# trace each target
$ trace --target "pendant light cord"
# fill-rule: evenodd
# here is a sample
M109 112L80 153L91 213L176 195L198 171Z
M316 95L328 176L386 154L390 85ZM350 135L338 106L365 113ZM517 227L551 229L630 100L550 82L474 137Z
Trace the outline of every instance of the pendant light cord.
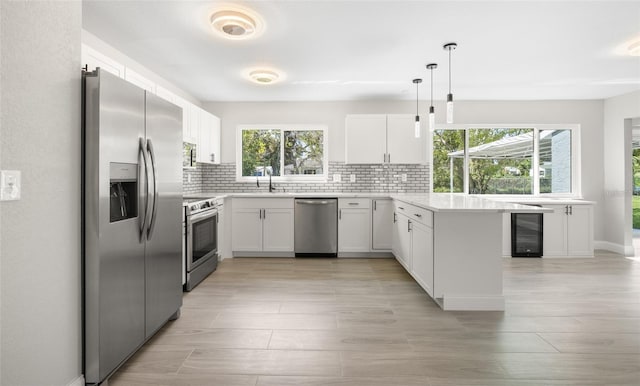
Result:
M431 75L430 73L431 77L431 102L430 106L433 106L433 68L430 69Z
M418 100L419 100L418 94L419 90L419 84L420 83L416 82L416 114L418 117L418 111L419 104Z
M449 54L449 94L451 94L451 47L448 48Z

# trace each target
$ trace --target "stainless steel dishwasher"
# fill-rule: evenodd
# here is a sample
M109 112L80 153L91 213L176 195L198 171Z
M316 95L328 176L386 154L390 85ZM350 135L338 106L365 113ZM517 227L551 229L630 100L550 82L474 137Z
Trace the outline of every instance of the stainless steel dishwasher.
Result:
M337 257L338 236L337 198L295 198L295 216L294 249L296 257Z

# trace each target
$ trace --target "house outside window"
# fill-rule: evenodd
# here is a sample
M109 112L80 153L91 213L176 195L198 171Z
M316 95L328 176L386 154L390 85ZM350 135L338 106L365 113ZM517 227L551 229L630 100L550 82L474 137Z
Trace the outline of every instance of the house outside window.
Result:
M319 125L243 125L238 127L236 175L239 181L253 180L257 177L271 176L275 181L327 181L328 171L327 127Z
M579 125L530 125L526 126L508 125L464 125L453 127L441 128L434 131L432 139L433 152L432 173L432 192L449 192L488 195L546 195L579 196Z

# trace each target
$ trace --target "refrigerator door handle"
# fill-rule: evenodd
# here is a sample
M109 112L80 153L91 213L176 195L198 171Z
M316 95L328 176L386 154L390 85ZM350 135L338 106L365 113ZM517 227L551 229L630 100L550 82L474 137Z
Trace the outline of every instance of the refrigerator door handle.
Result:
M157 215L158 195L158 189L157 170L156 159L152 141L151 139L147 139L147 150L149 154L151 163L152 170L153 184L153 190L151 210L151 214L148 228L147 233L147 239L151 239L155 225Z
M143 138L139 138L139 148L138 150L139 154L139 158L142 158L142 162L139 163L139 168L144 168L144 184L144 189L140 186L139 189L140 195L144 194L143 204L143 213L139 217L139 238L141 242L144 240L145 235L145 231L148 218L147 214L149 195L148 187L149 183L148 166L144 140ZM139 178L140 184L141 186L143 182L141 179L142 171L139 171Z

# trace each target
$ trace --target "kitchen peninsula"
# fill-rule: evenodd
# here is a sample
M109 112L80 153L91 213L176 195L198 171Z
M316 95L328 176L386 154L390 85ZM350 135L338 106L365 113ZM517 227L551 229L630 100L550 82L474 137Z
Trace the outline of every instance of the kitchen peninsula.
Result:
M231 226L225 226L230 230L233 256L269 256L292 257L294 228L293 199L304 197L334 197L340 200L356 200L374 214L366 219L368 225L359 228L369 229L369 245L379 238L388 238L390 248L385 251L387 256L391 253L443 310L504 310L502 265L503 214L508 213L542 213L550 211L544 208L497 201L467 195L439 193L430 194L330 193L288 193L210 193L226 198L225 208L230 211ZM256 207L269 207L272 202L277 202L279 222L268 225L261 222L258 234L270 233L268 237L261 236L260 246L265 239L279 248L245 248L251 238L247 233L254 228L247 225L246 208L249 201ZM376 210L380 211L383 206L380 202L388 202L381 224L374 219ZM380 250L373 247L362 254L363 258L380 255ZM263 209L256 212L260 214L258 221L263 221L268 212ZM351 234L341 232L339 243ZM339 257L353 256L338 253Z
M501 249L503 233L502 221L504 213L541 213L549 211L542 208L496 201L461 194L391 194L395 206L394 223L394 256L443 310L487 310L497 311L504 310L504 303L502 275L502 253Z

